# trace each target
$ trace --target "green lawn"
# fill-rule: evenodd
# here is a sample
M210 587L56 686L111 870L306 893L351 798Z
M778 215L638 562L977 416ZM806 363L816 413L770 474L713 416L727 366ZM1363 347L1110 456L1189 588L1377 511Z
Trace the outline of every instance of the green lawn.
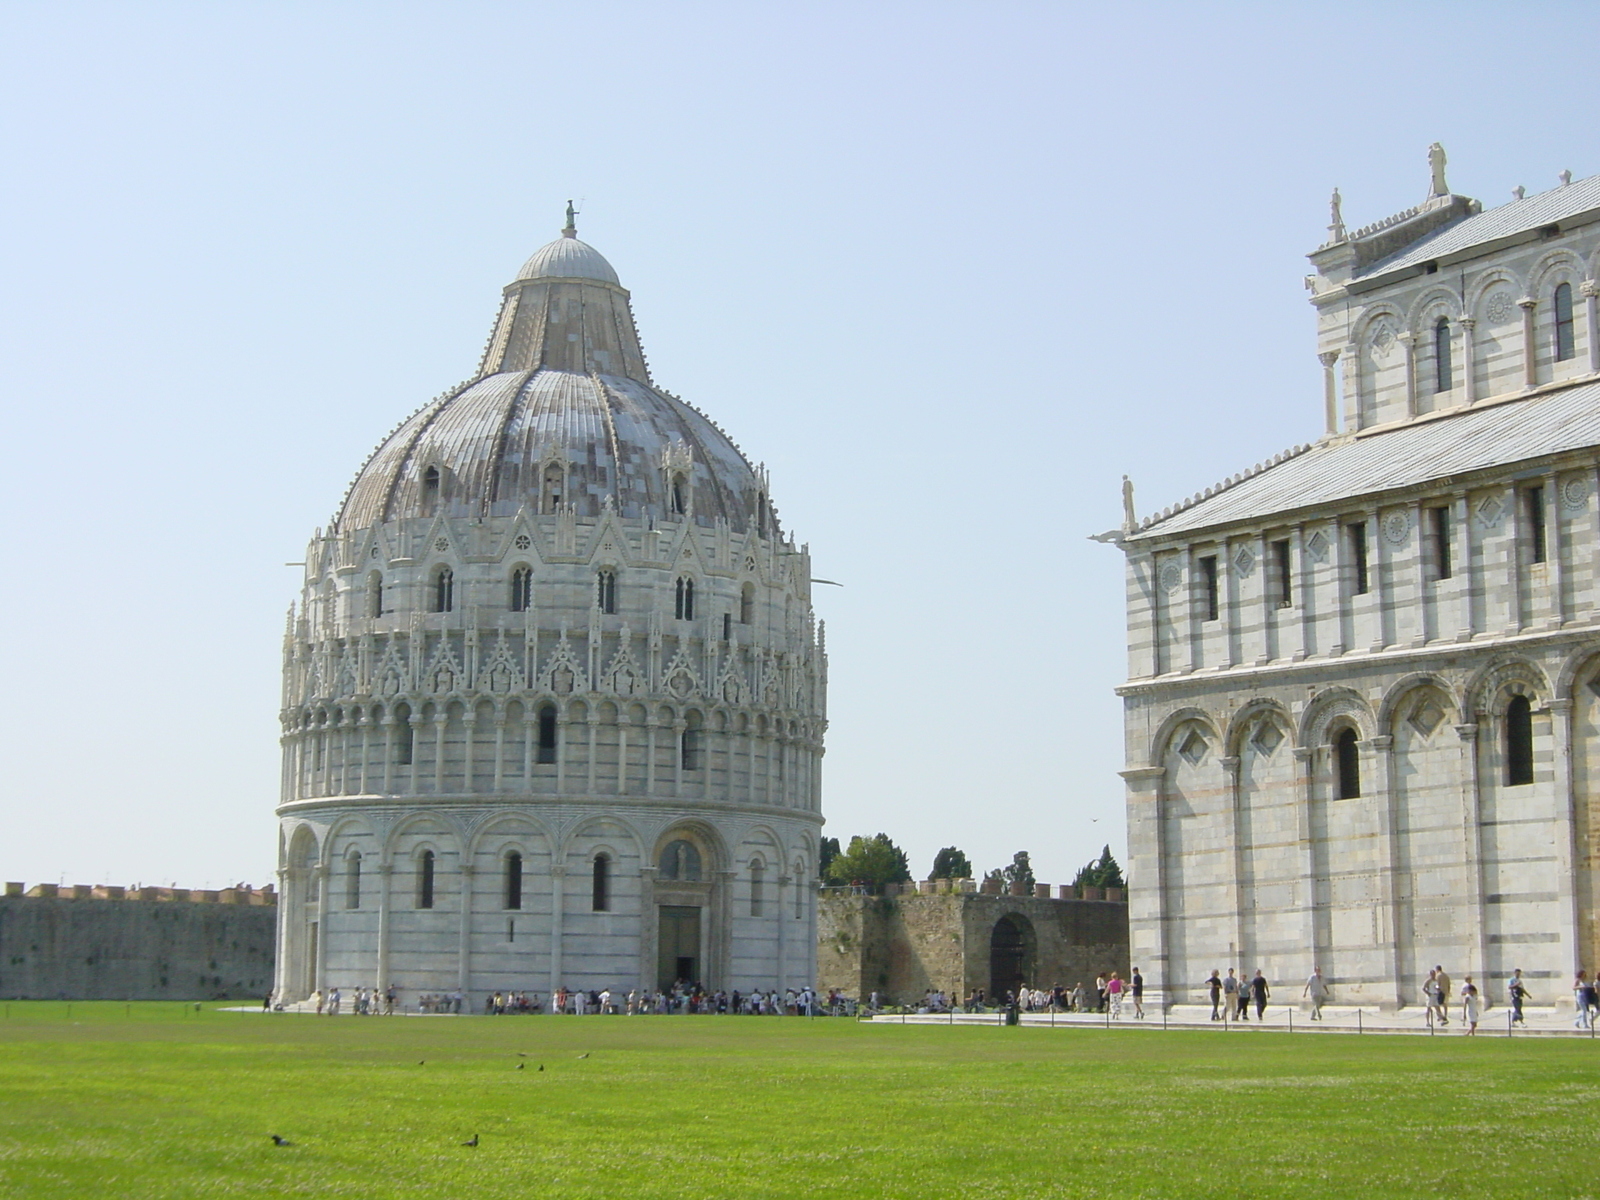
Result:
M14 1003L0 1023L0 1198L264 1197L461 1197L906 1197L1317 1197L1600 1196L1600 1041L1516 1038L1301 1036L1246 1032L902 1026L771 1018L338 1018L244 1015L166 1004ZM271 1132L295 1143L274 1148Z

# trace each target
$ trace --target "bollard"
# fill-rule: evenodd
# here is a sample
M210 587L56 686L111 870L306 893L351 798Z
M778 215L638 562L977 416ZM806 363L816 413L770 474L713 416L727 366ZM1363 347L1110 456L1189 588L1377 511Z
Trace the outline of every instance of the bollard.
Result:
M1165 1032L1168 1027L1168 1012L1166 1006L1163 1005L1163 1028Z
M1508 1008L1507 1013L1507 1036L1509 1037L1513 1036L1513 1010Z
M68 1003L66 1007L66 1017L70 1020L72 1013L72 1004Z
M1293 1031L1293 1008L1288 1009L1288 1029L1291 1034Z
M1362 1021L1362 1010L1358 1008L1357 1010L1358 1024L1358 1035L1364 1032Z

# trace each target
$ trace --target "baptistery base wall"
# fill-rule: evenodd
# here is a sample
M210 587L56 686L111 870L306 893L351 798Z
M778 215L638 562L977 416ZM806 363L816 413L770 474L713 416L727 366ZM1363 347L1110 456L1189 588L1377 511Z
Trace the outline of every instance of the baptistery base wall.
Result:
M319 988L398 987L404 1003L426 993L621 989L660 987L682 978L714 989L782 988L815 982L817 816L773 809L712 810L645 803L490 804L432 796L413 804L382 796L295 802L281 807L282 885L276 991L282 999L297 1000ZM676 865L666 848L682 840L699 856L693 869Z

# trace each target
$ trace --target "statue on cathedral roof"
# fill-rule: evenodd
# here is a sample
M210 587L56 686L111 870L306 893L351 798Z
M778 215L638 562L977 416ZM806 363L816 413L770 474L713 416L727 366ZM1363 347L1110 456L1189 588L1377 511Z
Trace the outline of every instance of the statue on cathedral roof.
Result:
M1445 151L1440 142L1434 142L1428 149L1428 159L1431 176L1431 185L1430 198L1450 195L1446 179L1445 171L1447 159Z

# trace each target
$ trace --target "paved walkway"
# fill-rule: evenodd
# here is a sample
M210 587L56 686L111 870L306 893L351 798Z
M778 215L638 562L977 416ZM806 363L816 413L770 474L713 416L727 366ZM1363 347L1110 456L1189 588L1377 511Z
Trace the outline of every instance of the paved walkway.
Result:
M1110 1020L1106 1014L1024 1013L1019 1017L1023 1025L1068 1028L1145 1029L1207 1029L1223 1034L1247 1034L1259 1030L1300 1033L1395 1034L1458 1036L1466 1031L1457 1017L1459 1007L1454 1008L1448 1025L1429 1028L1423 1008L1414 1007L1395 1012L1379 1012L1373 1009L1328 1005L1323 1008L1322 1021L1311 1022L1308 1009L1269 1005L1263 1021L1229 1022L1211 1022L1209 1006L1177 1005L1164 1014L1149 1005L1143 1020L1134 1017L1131 1003L1126 1005L1121 1020ZM1525 1006L1525 1026L1510 1027L1508 1007L1497 1007L1482 1015L1477 1036L1581 1037L1593 1039L1600 1047L1600 1031L1574 1028L1574 1009ZM1003 1011L974 1014L880 1014L869 1019L875 1023L1003 1025Z

